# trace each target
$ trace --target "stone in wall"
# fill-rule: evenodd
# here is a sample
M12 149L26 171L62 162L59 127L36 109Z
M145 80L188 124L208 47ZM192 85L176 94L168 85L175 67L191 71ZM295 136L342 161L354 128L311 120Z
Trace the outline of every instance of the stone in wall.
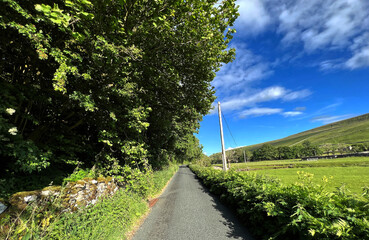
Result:
M7 206L2 203L1 201L0 204L0 214L2 214L7 208Z

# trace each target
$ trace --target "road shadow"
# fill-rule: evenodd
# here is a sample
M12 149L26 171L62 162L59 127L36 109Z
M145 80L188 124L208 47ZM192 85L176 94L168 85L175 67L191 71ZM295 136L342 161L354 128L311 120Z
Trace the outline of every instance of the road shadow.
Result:
M227 238L235 239L256 240L249 232L247 229L236 216L235 210L231 209L223 204L220 200L218 196L210 192L208 189L196 175L189 169L189 173L180 173L183 174L192 175L195 181L199 182L199 190L203 192L211 197L212 206L218 211L225 220L220 222L224 225L230 230L227 233Z

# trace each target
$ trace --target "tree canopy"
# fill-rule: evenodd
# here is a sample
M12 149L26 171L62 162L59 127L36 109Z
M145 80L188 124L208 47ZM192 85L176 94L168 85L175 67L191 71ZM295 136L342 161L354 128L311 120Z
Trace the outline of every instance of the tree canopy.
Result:
M202 155L198 140L193 135L197 130L203 115L208 113L214 100L214 90L210 84L219 68L234 59L234 49L229 49L228 45L235 31L231 28L238 15L235 0L225 0L220 3L216 0L91 0L58 0L52 2L41 0L20 1L14 0L3 0L0 9L0 79L1 83L0 110L0 154L4 171L32 172L41 170L52 165L95 167L106 174L119 174L123 165L141 168L149 163L156 168L176 159L191 159Z

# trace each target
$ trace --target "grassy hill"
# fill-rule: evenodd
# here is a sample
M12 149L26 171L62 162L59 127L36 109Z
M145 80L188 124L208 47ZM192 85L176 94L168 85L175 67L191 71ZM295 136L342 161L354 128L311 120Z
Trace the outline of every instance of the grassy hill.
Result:
M306 131L302 132L280 139L263 143L238 148L244 150L253 150L259 148L262 144L268 143L274 146L292 146L300 143L306 140L319 145L327 143L334 143L332 144L341 143L350 144L364 142L369 142L369 113L362 115L356 117L336 122Z

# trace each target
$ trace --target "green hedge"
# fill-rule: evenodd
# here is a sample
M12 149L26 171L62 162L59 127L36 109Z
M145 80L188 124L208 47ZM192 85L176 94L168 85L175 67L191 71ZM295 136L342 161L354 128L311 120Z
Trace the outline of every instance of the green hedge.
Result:
M214 194L220 195L220 199L234 207L245 224L256 237L264 239L296 239L341 239L350 240L369 239L369 191L365 188L361 200L345 193L344 187L333 193L325 190L324 184L328 179L323 179L321 185L313 184L311 180L312 176L306 173L299 173L301 182L297 184L285 185L276 179L250 173L240 173L232 171L225 172L218 170L191 165L192 170Z

